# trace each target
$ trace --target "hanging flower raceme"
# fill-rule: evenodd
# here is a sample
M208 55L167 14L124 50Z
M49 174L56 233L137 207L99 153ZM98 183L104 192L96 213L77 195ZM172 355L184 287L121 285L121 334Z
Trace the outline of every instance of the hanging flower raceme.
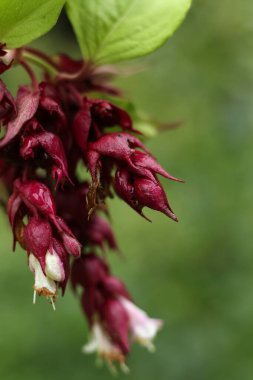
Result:
M135 128L134 122L128 112L111 101L110 94L119 96L121 92L108 82L115 74L115 69L108 67L97 67L81 60L76 61L63 54L53 58L32 48L23 48L7 51L4 44L0 44L0 74L18 64L22 66L31 78L31 85L20 85L15 99L0 79L0 180L3 193L0 198L0 205L6 205L14 240L14 250L17 242L27 253L29 267L34 276L34 304L37 295L43 296L51 302L54 308L59 289L64 293L71 273L72 286L76 292L81 288L80 298L83 311L88 321L91 339L83 348L83 353L97 352L114 371L116 362L126 372L126 358L130 351L132 342L136 341L150 350L154 350L153 341L162 324L161 320L151 318L134 304L123 283L110 273L109 264L97 255L107 249L118 251L118 245L108 217L109 211L105 200L116 194L132 208L147 219L143 213L143 208L147 207L160 212L177 221L158 177L162 176L173 181L181 181L169 174L157 161L142 142L142 136ZM29 61L30 57L51 70L44 72L43 82L39 81ZM93 91L103 93L99 99L87 95Z
M73 288L76 292L78 285L82 288L81 304L88 321L90 329L90 341L83 348L83 353L90 353L97 352L113 369L113 363L118 362L123 370L126 370L125 359L130 349L130 342L129 337L134 340L145 346L150 350L154 350L153 341L162 324L161 320L149 318L147 314L136 306L131 300L130 296L122 282L110 274L109 268L105 261L93 254L86 254L73 263L71 276Z

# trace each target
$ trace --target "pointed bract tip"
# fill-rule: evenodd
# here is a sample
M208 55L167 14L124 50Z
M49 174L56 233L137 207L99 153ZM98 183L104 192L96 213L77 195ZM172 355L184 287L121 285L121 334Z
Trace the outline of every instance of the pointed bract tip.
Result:
M167 208L162 212L171 219L175 221L175 222L179 222L179 221L176 215L171 211Z

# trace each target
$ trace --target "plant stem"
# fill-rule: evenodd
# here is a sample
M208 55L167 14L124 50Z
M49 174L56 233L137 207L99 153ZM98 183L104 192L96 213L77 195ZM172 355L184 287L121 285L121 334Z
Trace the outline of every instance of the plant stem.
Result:
M91 62L87 61L88 62L83 62L83 64L82 68L78 71L73 73L63 72L59 72L57 79L61 80L78 81L82 80L92 72L93 68Z
M58 67L57 64L54 62L52 58L45 53L41 51L31 47L24 47L23 50L30 53L34 56L36 56L46 62L51 66L53 66L57 71Z
M21 59L22 60L19 60L20 65L22 65L28 74L32 82L33 89L36 90L38 87L38 83L35 75L31 67L30 66L25 60Z
M22 55L22 56L25 60L29 61L34 64L41 67L44 70L48 73L55 77L58 73L58 70L47 60L46 60L38 55L26 50L23 50Z

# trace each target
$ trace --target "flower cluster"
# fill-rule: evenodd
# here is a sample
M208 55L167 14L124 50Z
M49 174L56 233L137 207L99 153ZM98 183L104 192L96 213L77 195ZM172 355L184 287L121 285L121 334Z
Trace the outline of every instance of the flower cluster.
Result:
M146 313L134 305L129 294L124 285L120 280L111 275L109 268L105 261L91 253L78 258L73 264L71 277L74 291L78 285L82 288L81 304L84 312L88 320L91 332L91 337L90 342L83 347L83 351L87 353L97 352L112 366L113 361L118 361L123 369L126 369L125 362L125 357L129 351L129 333L133 340L137 341L152 351L154 347L152 342L157 332L162 326L162 320L148 318Z
M122 368L126 370L125 359L130 349L130 342L135 340L152 350L152 341L162 324L161 320L153 319L135 305L122 282L111 274L108 263L98 255L108 247L112 250L119 250L110 224L106 219L108 212L105 199L116 194L139 214L147 219L143 212L144 206L159 211L177 222L177 218L170 207L158 175L174 181L180 181L164 170L144 145L141 133L135 130L130 114L108 100L110 95L119 96L120 92L108 83L114 71L110 68L98 68L87 62L75 61L64 55L50 57L39 51L29 48L24 48L8 51L0 43L0 74L20 63L31 78L31 85L20 86L15 99L0 79L0 123L1 127L0 152L0 180L3 196L0 200L2 205L6 207L14 237L14 249L17 242L27 252L29 267L34 276L34 304L37 295L46 297L54 307L59 288L63 295L70 276L76 295L81 287L81 305L90 327L91 341L82 350L87 353L96 351L113 367L113 361L119 362ZM43 81L38 80L29 62L30 57L36 58L45 69ZM79 174L89 170L90 177L85 179ZM100 92L102 99L93 98L95 93Z

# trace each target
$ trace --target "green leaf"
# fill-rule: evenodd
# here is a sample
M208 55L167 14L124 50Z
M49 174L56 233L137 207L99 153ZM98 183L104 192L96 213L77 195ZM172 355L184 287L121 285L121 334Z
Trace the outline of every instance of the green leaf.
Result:
M182 20L190 6L191 0L101 0L67 0L67 12L77 37L82 52L84 57L92 60L99 64L131 59L145 55L155 50L163 44L171 36Z
M48 32L54 25L56 23L62 8L66 0L0 0L0 42L7 44L7 48L16 48L26 44Z

